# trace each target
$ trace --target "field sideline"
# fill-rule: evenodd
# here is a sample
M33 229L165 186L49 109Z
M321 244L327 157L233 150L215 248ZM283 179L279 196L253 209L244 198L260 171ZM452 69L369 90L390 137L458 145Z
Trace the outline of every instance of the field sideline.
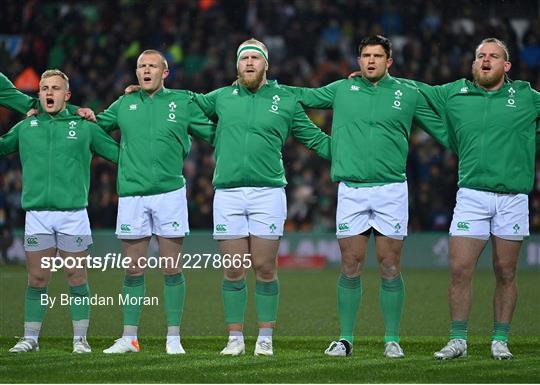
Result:
M141 353L111 357L99 353L121 334L121 312L118 306L94 306L92 310L89 338L94 353L83 357L70 354L71 326L68 306L49 308L45 318L39 354L13 355L6 352L22 332L23 296L26 278L25 269L20 266L0 266L0 382L240 382L346 382L444 382L461 383L540 382L540 303L538 298L539 272L519 272L520 295L511 333L511 348L517 359L509 362L497 362L489 358L489 340L492 324L491 298L493 291L493 277L490 271L478 271L474 284L474 300L469 329L470 338L469 358L450 362L436 362L431 355L446 342L449 323L446 296L449 273L445 270L405 270L406 301L402 326L402 345L407 356L404 360L390 361L382 357L382 317L378 301L378 273L368 270L363 276L363 298L356 332L357 338L353 357L333 359L323 355L323 351L338 332L335 294L338 271L331 269L319 271L283 271L279 273L282 292L274 358L253 357L254 336L256 332L253 296L253 278L248 279L250 297L246 319L247 352L245 357L228 358L217 355L226 341L220 294L220 272L213 270L186 271L187 295L182 328L183 342L188 355L180 357L169 357L164 352L165 317L162 306L147 306L143 311L140 333ZM92 292L102 295L116 295L122 284L122 270L103 272L91 271L89 278ZM147 273L147 295L161 297L163 279L157 271ZM55 273L49 289L49 295L57 295L68 290L61 273Z

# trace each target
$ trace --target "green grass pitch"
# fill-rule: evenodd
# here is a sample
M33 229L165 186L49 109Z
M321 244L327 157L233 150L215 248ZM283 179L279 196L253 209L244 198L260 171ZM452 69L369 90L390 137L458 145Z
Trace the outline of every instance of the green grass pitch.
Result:
M406 301L402 326L402 344L407 358L400 360L389 360L382 357L383 320L378 301L378 273L367 270L363 276L363 298L357 325L354 356L345 358L324 357L323 351L338 332L335 294L338 271L331 269L319 271L280 271L281 301L274 347L275 357L253 357L254 337L257 332L253 299L253 277L249 279L249 299L245 333L248 337L246 357L221 357L218 353L226 341L220 293L221 274L214 270L186 270L187 295L182 328L182 340L187 352L186 356L167 356L164 352L165 317L162 305L144 307L140 330L141 353L110 357L100 353L121 334L121 309L117 306L92 307L89 339L94 353L81 356L71 354L71 324L67 305L47 310L40 342L41 352L19 355L6 353L15 341L14 336L22 334L23 302L26 273L24 267L2 266L0 272L0 383L25 382L142 383L176 382L185 383L281 383L363 383L367 382L474 383L540 383L540 303L539 299L540 277L539 272L519 272L520 294L511 333L511 348L516 358L511 361L495 361L490 358L489 346L492 318L493 273L478 270L474 283L474 303L469 325L469 358L437 363L431 355L446 342L449 322L446 294L449 275L446 270L405 270ZM123 271L113 270L105 272L92 271L89 276L92 293L114 295L121 289ZM163 279L157 271L147 273L147 295L161 297ZM68 291L63 276L61 272L54 274L48 293L54 296Z

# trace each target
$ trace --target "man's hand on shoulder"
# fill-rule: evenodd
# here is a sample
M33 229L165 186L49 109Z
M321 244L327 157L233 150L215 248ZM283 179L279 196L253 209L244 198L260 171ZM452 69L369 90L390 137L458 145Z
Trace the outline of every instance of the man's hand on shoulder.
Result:
M33 108L28 111L27 110L26 116L29 117L34 116L38 114L38 110L34 108Z
M93 122L97 122L97 120L94 111L91 109L86 107L82 107L76 110L77 114L86 120L92 121Z
M126 87L124 91L126 95L127 94L133 93L139 91L141 88L141 86L139 85L130 85Z

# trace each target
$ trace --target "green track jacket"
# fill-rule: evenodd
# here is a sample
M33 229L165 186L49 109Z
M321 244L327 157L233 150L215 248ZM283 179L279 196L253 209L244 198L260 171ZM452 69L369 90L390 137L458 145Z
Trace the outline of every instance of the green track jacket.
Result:
M9 108L18 112L22 114L26 114L31 108L38 108L39 103L37 99L32 98L21 92L16 88L13 84L4 74L0 73L0 105Z
M42 113L24 120L15 125L11 130L0 138L0 156L19 151L23 170L22 209L27 210L73 210L85 208L89 204L87 200L90 182L90 164L93 152L117 164L119 153L119 145L98 126L64 110L53 117L46 113Z
M309 120L294 94L274 81L270 81L254 93L239 85L223 87L205 95L197 95L197 101L208 117L218 119L215 143L215 153L216 163L213 181L214 188L251 187L281 187L287 185L282 158L282 149L287 139L291 135L324 158L330 159L331 139Z
M468 80L463 79L441 86L430 86L417 82L421 91L437 111L444 116L449 132L449 143L459 157L459 175L458 186L481 190L503 193L529 193L533 187L534 177L536 139L538 133L537 124L540 114L540 94L532 88L528 82L520 81L506 82L498 91L487 91Z
M392 77L387 75L375 85L362 77L340 80L320 88L304 88L290 87L291 91L296 93L301 103L307 108L333 109L332 140L332 159L331 174L334 181L344 181L348 186L363 187L406 181L406 163L408 152L408 140L413 119L425 130L444 146L448 147L447 135L441 118L431 109L418 89L407 80Z
M103 112L97 115L98 124L108 132L118 128L121 130L120 154L118 166L118 196L138 196L153 195L173 191L184 186L185 180L182 174L183 164L191 145L190 133L213 144L216 125L208 119L192 99L193 95L188 91L161 88L152 98L143 90L122 96Z

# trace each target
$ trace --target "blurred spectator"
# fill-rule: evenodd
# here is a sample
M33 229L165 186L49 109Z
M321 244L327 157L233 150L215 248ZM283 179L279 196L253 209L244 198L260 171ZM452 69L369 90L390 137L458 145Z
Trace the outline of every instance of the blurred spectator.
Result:
M361 0L180 0L145 2L135 0L80 2L65 0L50 2L3 0L0 15L0 70L14 81L27 69L39 73L50 67L60 67L70 76L74 104L90 106L98 113L115 100L128 84L137 82L133 70L138 53L147 48L159 49L168 57L171 73L166 86L205 92L230 84L236 77L235 50L240 42L253 36L264 41L271 51L269 77L288 84L317 87L346 76L356 68L357 44L368 34L382 33L394 41L395 63L391 71L393 76L411 78L433 84L443 84L469 75L475 45L484 37L493 36L504 39L511 49L512 63L511 78L528 80L537 90L540 86L540 22L537 1L496 1L472 2L461 0L450 2L415 0L404 2L377 2ZM413 130L410 139L410 155L407 169L410 193L410 226L412 231L447 231L457 190L456 158L420 130ZM335 230L336 185L330 181L329 163L290 139L282 152L289 182L287 193L289 207L288 230ZM211 228L213 190L211 185L214 163L211 147L195 139L184 170L187 183L191 228ZM116 168L99 159L94 160L89 210L93 227L113 228L116 220ZM20 207L21 178L18 157L0 158L0 198L11 227L22 227L25 214ZM531 200L531 230L540 231L540 174L538 174ZM331 132L332 112L307 111L315 123L327 132ZM0 133L5 133L21 117L0 108Z

